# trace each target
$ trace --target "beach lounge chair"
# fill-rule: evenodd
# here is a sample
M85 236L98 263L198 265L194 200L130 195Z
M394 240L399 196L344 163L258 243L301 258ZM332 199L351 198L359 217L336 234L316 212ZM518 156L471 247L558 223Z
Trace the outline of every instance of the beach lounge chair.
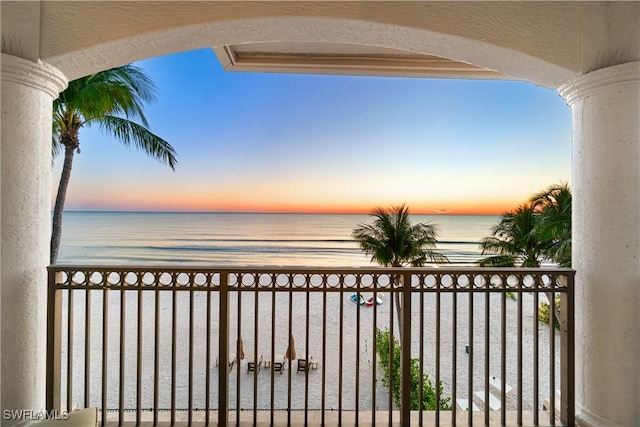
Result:
M263 357L264 356L260 355L257 362L252 361L248 361L247 364L247 373L257 371L257 373L259 373L263 362Z
M488 404L489 408L493 411L498 411L501 409L502 405L500 399L491 393L489 393L489 400ZM486 403L484 399L485 397L485 390L479 390L474 392L475 396L484 404L487 405L487 401Z
M306 372L309 368L309 364L308 364L306 359L302 359L301 358L297 359L297 371L295 372Z
M312 357L310 357L308 362L309 364L309 369L316 370L318 369L318 360L317 360Z
M235 353L231 353L233 354L229 354L228 362L228 366L229 372L230 372L237 361L237 358ZM219 359L217 356L216 359L215 366L219 366Z
M498 393L501 393L502 385L501 379L500 378L496 376L492 376L489 381L490 386L495 389ZM512 389L513 391L513 387L508 384L505 383L505 394L509 394Z
M312 357L311 356L308 360L305 358L300 358L296 361L298 361L297 368L297 372L303 372L307 371L311 369L316 370L318 369L318 361Z
M469 411L470 409L474 411L479 411L479 409L477 405L472 401L471 402L467 399L459 398L460 399L456 399L456 404L457 402L458 407L464 411Z
M274 360L272 364L271 363L271 368L272 368L274 372L280 372L281 375L284 371L285 364L284 360L284 356L282 359L278 360Z

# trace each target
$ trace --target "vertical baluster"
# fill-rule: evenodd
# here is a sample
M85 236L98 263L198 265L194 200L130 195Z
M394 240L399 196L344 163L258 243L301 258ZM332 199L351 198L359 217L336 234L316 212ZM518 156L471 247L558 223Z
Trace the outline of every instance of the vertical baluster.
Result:
M489 412L488 410L489 394L490 359L490 333L489 329L490 321L490 278L487 276L481 276L485 286L485 326L484 334L485 338L485 355L484 366L485 370L484 375L485 402L488 402L485 406L485 425L489 425ZM505 400L501 399L501 407L505 407ZM472 287L474 282L472 281Z
M274 426L274 415L275 389L274 385L275 375L275 353L276 325L275 321L276 315L276 284L277 276L272 274L271 285L272 289L271 296L272 307L271 314L271 363L270 406L270 425Z
M420 288L419 286L420 294L419 331L419 369L420 373L419 384L419 425L422 426L423 424L424 398L424 327L425 329L424 320L424 289L426 277L424 275L420 282ZM439 357L439 348L436 352L436 358ZM439 367L439 360L437 358L436 365ZM439 312L437 316L439 322ZM436 425L438 425L438 421L436 421ZM438 413L436 417L438 420ZM439 310L439 305L437 309Z
M230 273L223 271L220 274L220 296L219 327L219 366L218 372L219 376L218 397L219 402L218 407L218 427L226 427L228 421L229 377L229 372L227 368L229 363L228 357L229 353L228 341L229 331L229 317L228 313L229 305L229 296L228 277Z
M468 425L472 426L473 422L473 366L474 344L473 327L474 305L473 283L468 283L469 288L468 291L469 296L468 325L468 340L469 344L468 363L468 398L469 402L468 421ZM454 282L455 284L455 277Z
M155 292L154 321L154 376L153 415L153 424L158 425L159 385L159 365L160 343L159 337L160 327L160 289L156 288ZM156 286L160 286L160 274L156 278Z
M539 419L538 415L539 409L539 364L538 360L539 356L539 339L538 335L539 325L538 311L539 301L539 284L540 276L536 274L534 288L534 296L533 309L534 313L533 324L534 354L533 365L533 391L534 389L533 398L533 425L539 425Z
M257 410L258 388L258 379L257 375L259 367L258 352L259 344L258 346L259 334L259 288L260 278L256 277L254 296L254 351L253 360L254 364L253 379L253 425L257 425Z
M119 364L119 396L118 415L119 425L122 425L124 421L124 391L125 387L124 383L125 375L125 348L126 304L126 292L123 287L120 292L120 346L119 353L120 357Z
M141 402L142 380L142 331L143 325L142 321L143 317L143 302L142 283L140 283L137 293L137 301L138 305L137 310L137 344L136 377L136 424L138 427L141 423Z
M306 285L307 289L306 296L306 319L305 323L306 327L305 338L305 344L306 348L305 350L306 364L307 362L305 373L305 400L304 404L305 412L304 419L305 417L305 425L308 425L308 402L309 384L308 377L310 366L309 332L310 308L310 293L309 289L310 285L310 276L306 276Z
M74 309L74 291L71 287L68 291L68 308L67 331L67 403L66 407L68 412L72 411L73 387L73 339Z
M506 339L507 311L506 305L507 291L507 284L506 277L501 276L502 283L501 302L501 379L501 398L506 400L506 349L507 343ZM504 404L501 410L501 425L506 425L506 409ZM517 297L521 299L521 296Z
M549 327L550 353L549 376L550 380L549 382L550 386L549 390L550 410L550 421L551 425L555 425L555 359L556 355L555 344L555 277L551 277L550 281L551 291L548 295L550 296L549 307Z
M522 289L524 277L517 277L518 285L518 298L517 321L517 328L518 332L517 343L517 374L518 378L517 401L517 421L518 425L522 425L523 393L523 323L522 319L523 313L523 294Z
M210 412L211 408L210 403L211 371L211 300L213 291L212 288L212 283L213 275L207 275L206 304L206 341L205 380L205 426L210 426Z
M377 380L376 382L377 354L377 311L378 313L377 295L379 275L374 275L373 278L374 293L373 318L373 329L372 333L373 337L372 352L372 413L372 426L375 427L376 423L376 412L377 407L376 388Z
M339 359L338 376L339 374L338 383L338 425L341 426L342 424L342 390L343 368L343 326L344 320L343 316L344 310L343 311L344 289L344 275L340 273L339 277L340 285L340 290L339 319L340 317L339 326Z
M61 370L62 362L61 358L62 336L62 292L57 289L58 280L63 273L52 271L52 267L48 267L47 332L46 400L46 409L61 411Z
M326 331L327 309L327 282L328 278L325 274L323 277L323 286L322 321L322 358L321 360L324 365L327 366L326 360ZM321 423L324 427L325 423L326 393L326 369L322 368L322 381L321 412Z
M237 296L237 332L235 352L236 370L236 426L240 426L240 403L241 389L240 366L241 356L240 352L241 350L240 341L242 338L242 326L241 322L242 316L242 301L243 297L242 290L242 276L240 276L238 280L238 286L236 294Z
M412 309L411 298L411 273L404 273L402 276L402 308L400 328L401 346L401 383L402 395L401 416L400 421L405 425L410 425L411 401L411 375L410 371L411 359L411 313Z
M359 361L360 357L360 327L361 313L360 311L361 307L359 303L361 294L361 284L360 277L358 277L357 290L357 299L358 303L356 306L356 349L355 372L356 376L355 381L355 424L358 425L359 421L359 399L360 395L359 384L359 373L360 365Z
M575 343L574 290L574 286L573 277L568 275L559 277L566 290L561 295L560 307L561 313L561 356L561 376L560 380L561 384L561 421L566 425L575 425Z
M177 354L177 292L175 288L177 286L178 276L177 274L173 276L172 305L172 315L171 338L171 409L170 418L172 427L175 423L176 407L176 384L177 380L176 376Z
M290 358L291 354L287 355L288 365L288 372L287 395L287 410L287 425L291 425L291 412L292 406L291 402L292 398L291 388L292 384L292 361ZM291 345L292 337L292 322L293 300L292 290L293 286L293 276L289 276L289 282L288 303L289 303L288 310L288 319L289 345Z
M193 357L194 341L193 337L194 331L194 295L195 275L190 275L189 306L189 339L188 382L188 425L191 426L193 419Z
M90 408L90 380L91 374L90 369L91 339L90 341L91 333L91 289L86 289L85 312L85 343L84 378L84 408ZM103 279L106 283L106 278L104 275Z
M102 425L106 425L107 395L107 377L108 371L107 367L108 339L108 301L109 289L108 287L103 290L103 309L102 318L103 322L102 329L102 386L101 419ZM119 281L123 282L124 278L121 276Z
M440 425L440 398L439 385L441 380L440 369L441 339L441 290L440 283L436 283L436 342L435 365L435 401L436 405L435 414L436 425ZM420 400L420 407L422 407L422 389L423 377L424 375L421 366L420 373ZM424 308L421 305L421 314ZM420 360L422 361L422 351ZM421 329L421 336L422 334L422 327ZM422 409L420 413L422 414Z
M452 397L451 401L452 411L452 426L456 426L457 413L457 407L456 403L457 399L457 308L458 286L455 282L452 286L453 287L452 302L452 377ZM441 275L436 276L437 283L441 284ZM469 400L469 406L472 403ZM471 411L471 406L469 408Z
M394 313L396 293L395 289L395 284L396 276L391 274L390 279L391 281L390 286L391 288L390 297L389 332L389 380L388 403L389 410L388 415L388 422L389 426L393 426L393 398L394 376L394 363L393 350L395 345L394 336Z

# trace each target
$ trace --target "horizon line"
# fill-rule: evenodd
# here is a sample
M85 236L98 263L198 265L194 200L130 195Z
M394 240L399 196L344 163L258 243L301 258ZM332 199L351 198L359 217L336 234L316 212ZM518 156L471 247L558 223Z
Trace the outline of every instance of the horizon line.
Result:
M344 211L343 212L337 211L252 211L248 210L242 211L212 210L213 211L196 210L192 211L186 210L143 210L121 209L65 209L62 213L157 213L212 214L280 214L287 215L291 214L312 215L371 215L373 211L364 212ZM466 213L444 212L410 212L410 215L456 216L500 216L503 214L493 213Z

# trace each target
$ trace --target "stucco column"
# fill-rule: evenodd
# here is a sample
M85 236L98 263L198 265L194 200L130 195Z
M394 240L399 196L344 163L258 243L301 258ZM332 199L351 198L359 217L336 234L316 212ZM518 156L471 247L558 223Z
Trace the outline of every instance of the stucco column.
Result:
M573 266L576 271L576 412L583 425L599 426L625 426L640 425L640 131L640 61L601 69L574 78L558 89L572 109L573 137L573 228L572 232Z
M2 107L0 153L1 164L0 195L0 253L1 355L1 383L2 409L45 409L45 380L47 275L51 214L51 174L52 102L66 86L67 80L58 70L45 64L32 62L2 53L1 70L1 97ZM12 423L3 420L3 425Z

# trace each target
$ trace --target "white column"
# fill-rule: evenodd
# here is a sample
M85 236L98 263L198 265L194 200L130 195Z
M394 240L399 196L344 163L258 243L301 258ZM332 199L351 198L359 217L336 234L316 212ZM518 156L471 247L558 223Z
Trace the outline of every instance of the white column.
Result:
M1 242L0 246L1 362L1 381L2 409L43 409L45 405L46 318L47 276L51 214L51 172L52 102L66 86L67 80L58 70L45 64L32 62L2 53L1 72L1 99L2 105L0 155L0 226Z
M576 271L576 411L582 425L605 426L625 426L640 425L640 169L640 62L633 62L601 69L576 77L560 87L559 91L572 109L573 135L573 228L572 232L573 266Z

